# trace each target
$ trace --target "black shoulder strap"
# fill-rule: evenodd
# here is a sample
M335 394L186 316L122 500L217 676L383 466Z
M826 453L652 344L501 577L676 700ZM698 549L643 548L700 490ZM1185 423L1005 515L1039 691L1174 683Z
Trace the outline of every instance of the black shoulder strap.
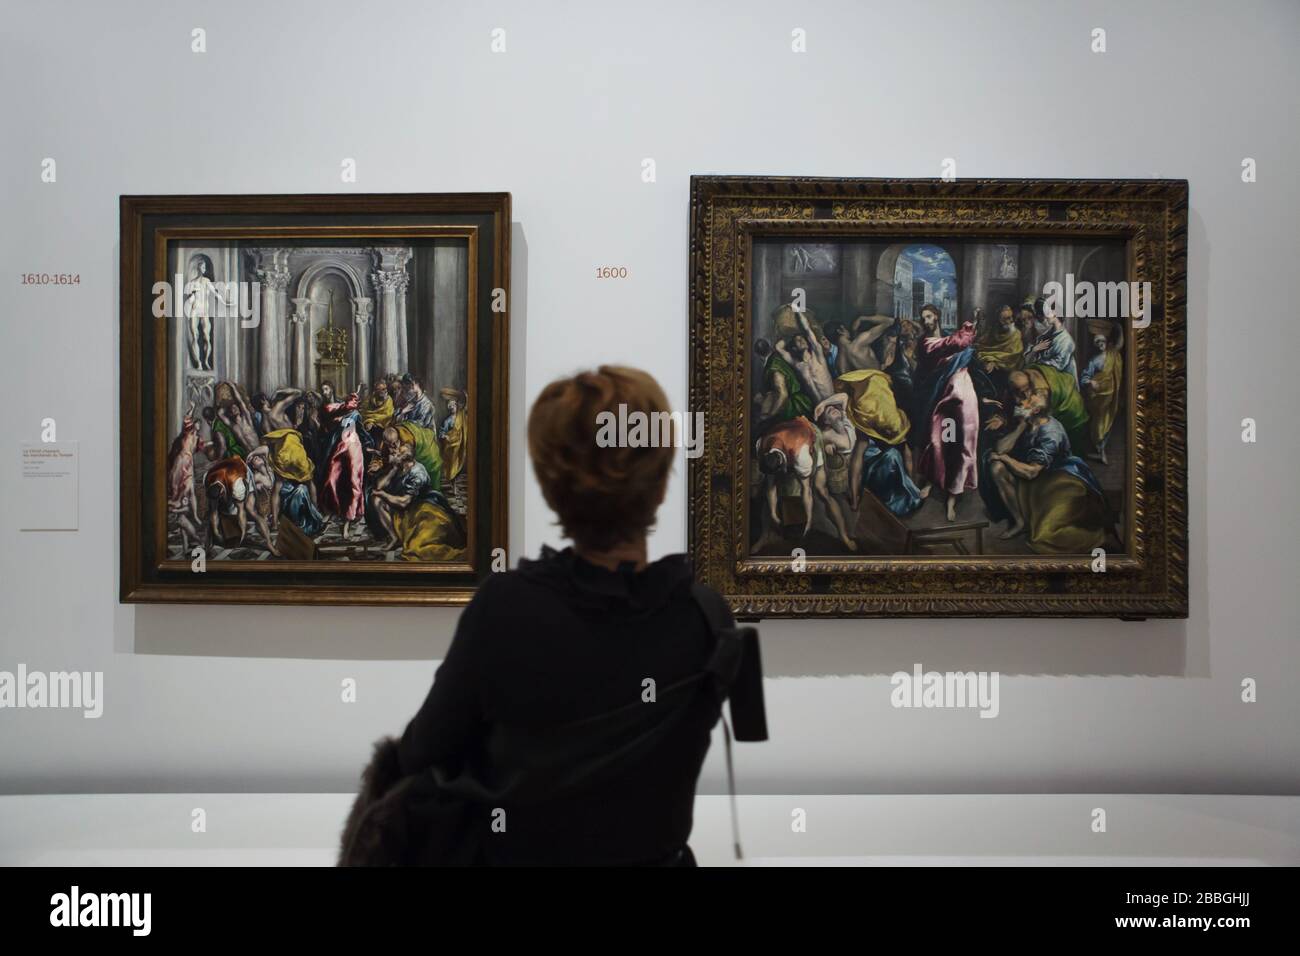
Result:
M757 630L752 627L737 627L726 600L708 585L697 582L692 585L692 594L716 639L714 654L705 669L715 675L729 698L736 741L757 742L768 740L762 680L762 666Z
M751 627L737 628L729 607L720 594L705 584L696 581L692 586L692 596L701 610L715 641L714 650L704 672L712 676L715 694L729 698L735 739L739 741L761 741L767 739L761 670L756 629ZM733 732L725 716L722 720L734 853L737 860L743 859L736 802L735 779L731 747Z

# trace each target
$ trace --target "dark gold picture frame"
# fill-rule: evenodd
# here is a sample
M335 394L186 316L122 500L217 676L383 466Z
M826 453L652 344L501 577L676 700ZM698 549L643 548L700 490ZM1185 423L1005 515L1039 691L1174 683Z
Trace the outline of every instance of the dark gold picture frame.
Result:
M492 565L494 550L507 552L508 366L511 210L509 193L434 194L126 196L120 198L121 262L120 349L120 487L121 503L120 597L123 602L281 604L458 605L467 603ZM168 242L189 238L219 241L267 240L288 243L377 243L386 240L451 240L467 244L467 326L469 514L466 519L464 559L432 563L408 562L332 563L297 560L209 563L201 574L167 552L165 462L171 439L165 427L167 320L153 315L155 282L168 280Z
M739 617L947 617L980 616L1178 618L1188 615L1188 535L1186 381L1186 294L1188 187L1186 181L1042 180L917 180L700 176L692 178L690 216L690 408L705 415L704 454L689 463L689 546L699 578L724 594ZM1089 556L1001 555L808 556L804 561L751 555L750 516L752 433L751 329L754 243L768 239L820 242L845 237L860 239L977 239L1003 243L1089 239L1123 241L1129 281L1151 281L1150 325L1131 331L1124 383L1126 426L1131 439L1129 492L1123 507L1124 553L1110 555L1102 572Z

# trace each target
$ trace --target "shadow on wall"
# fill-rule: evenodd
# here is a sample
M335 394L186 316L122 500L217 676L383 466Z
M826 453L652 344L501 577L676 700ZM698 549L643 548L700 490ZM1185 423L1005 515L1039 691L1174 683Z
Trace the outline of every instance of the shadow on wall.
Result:
M760 625L764 671L768 677L865 676L910 672L918 662L928 671L997 671L1004 675L1095 676L1210 676L1192 671L1188 649L1194 630L1203 625L1186 621L1029 620L988 619L916 620L769 621Z
M339 660L440 660L446 653L460 613L458 608L396 608L264 606L221 606L135 605L133 653L192 656Z

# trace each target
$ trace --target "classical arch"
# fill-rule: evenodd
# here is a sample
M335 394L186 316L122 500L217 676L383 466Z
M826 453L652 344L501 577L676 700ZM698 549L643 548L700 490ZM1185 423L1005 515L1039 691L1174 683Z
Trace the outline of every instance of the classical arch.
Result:
M876 293L875 312L882 314L896 314L894 288L898 258L909 243L896 243L886 247L880 252L876 261L875 280Z
M896 276L898 261L906 249L916 246L930 245L940 249L953 265L954 279L954 303L959 309L960 299L958 293L961 283L962 262L959 255L947 246L938 242L921 240L889 244L881 253L877 262L876 277L882 288L893 290ZM909 298L911 293L907 290Z
M294 335L292 347L294 377L296 381L318 385L315 364L312 311L314 303L311 296L314 287L325 277L337 276L344 282L350 299L350 365L353 386L359 381L368 381L370 374L370 347L368 327L372 312L372 304L363 275L352 263L337 255L325 255L311 262L299 277L294 298Z
M327 256L313 262L302 274L299 280L297 298L307 298L312 284L326 273L336 273L341 275L347 283L354 299L368 298L362 277L350 263L339 257Z
M898 257L908 246L916 243L897 243L888 246L881 253L877 266L877 278L892 287L895 277Z
M1085 271L1091 262L1097 255L1102 250L1102 246L1098 245L1089 248L1083 255L1074 270L1076 281L1082 281L1090 278L1089 274Z

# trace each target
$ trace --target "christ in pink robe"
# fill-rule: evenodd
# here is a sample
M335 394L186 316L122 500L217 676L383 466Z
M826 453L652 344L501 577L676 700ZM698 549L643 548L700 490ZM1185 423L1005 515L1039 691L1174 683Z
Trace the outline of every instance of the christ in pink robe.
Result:
M917 474L922 480L934 483L953 496L975 489L978 481L977 452L979 421L978 398L967 367L963 367L950 376L929 417L929 440L918 461ZM959 330L946 337L926 337L920 345L916 380L924 384L947 361L972 345L976 333L974 324L966 321ZM948 441L944 441L945 423L948 419L953 422Z
M320 493L320 506L348 522L360 520L364 515L364 451L358 432L360 417L354 406L350 408L345 403L326 406L327 413L343 409L326 463L326 477Z

